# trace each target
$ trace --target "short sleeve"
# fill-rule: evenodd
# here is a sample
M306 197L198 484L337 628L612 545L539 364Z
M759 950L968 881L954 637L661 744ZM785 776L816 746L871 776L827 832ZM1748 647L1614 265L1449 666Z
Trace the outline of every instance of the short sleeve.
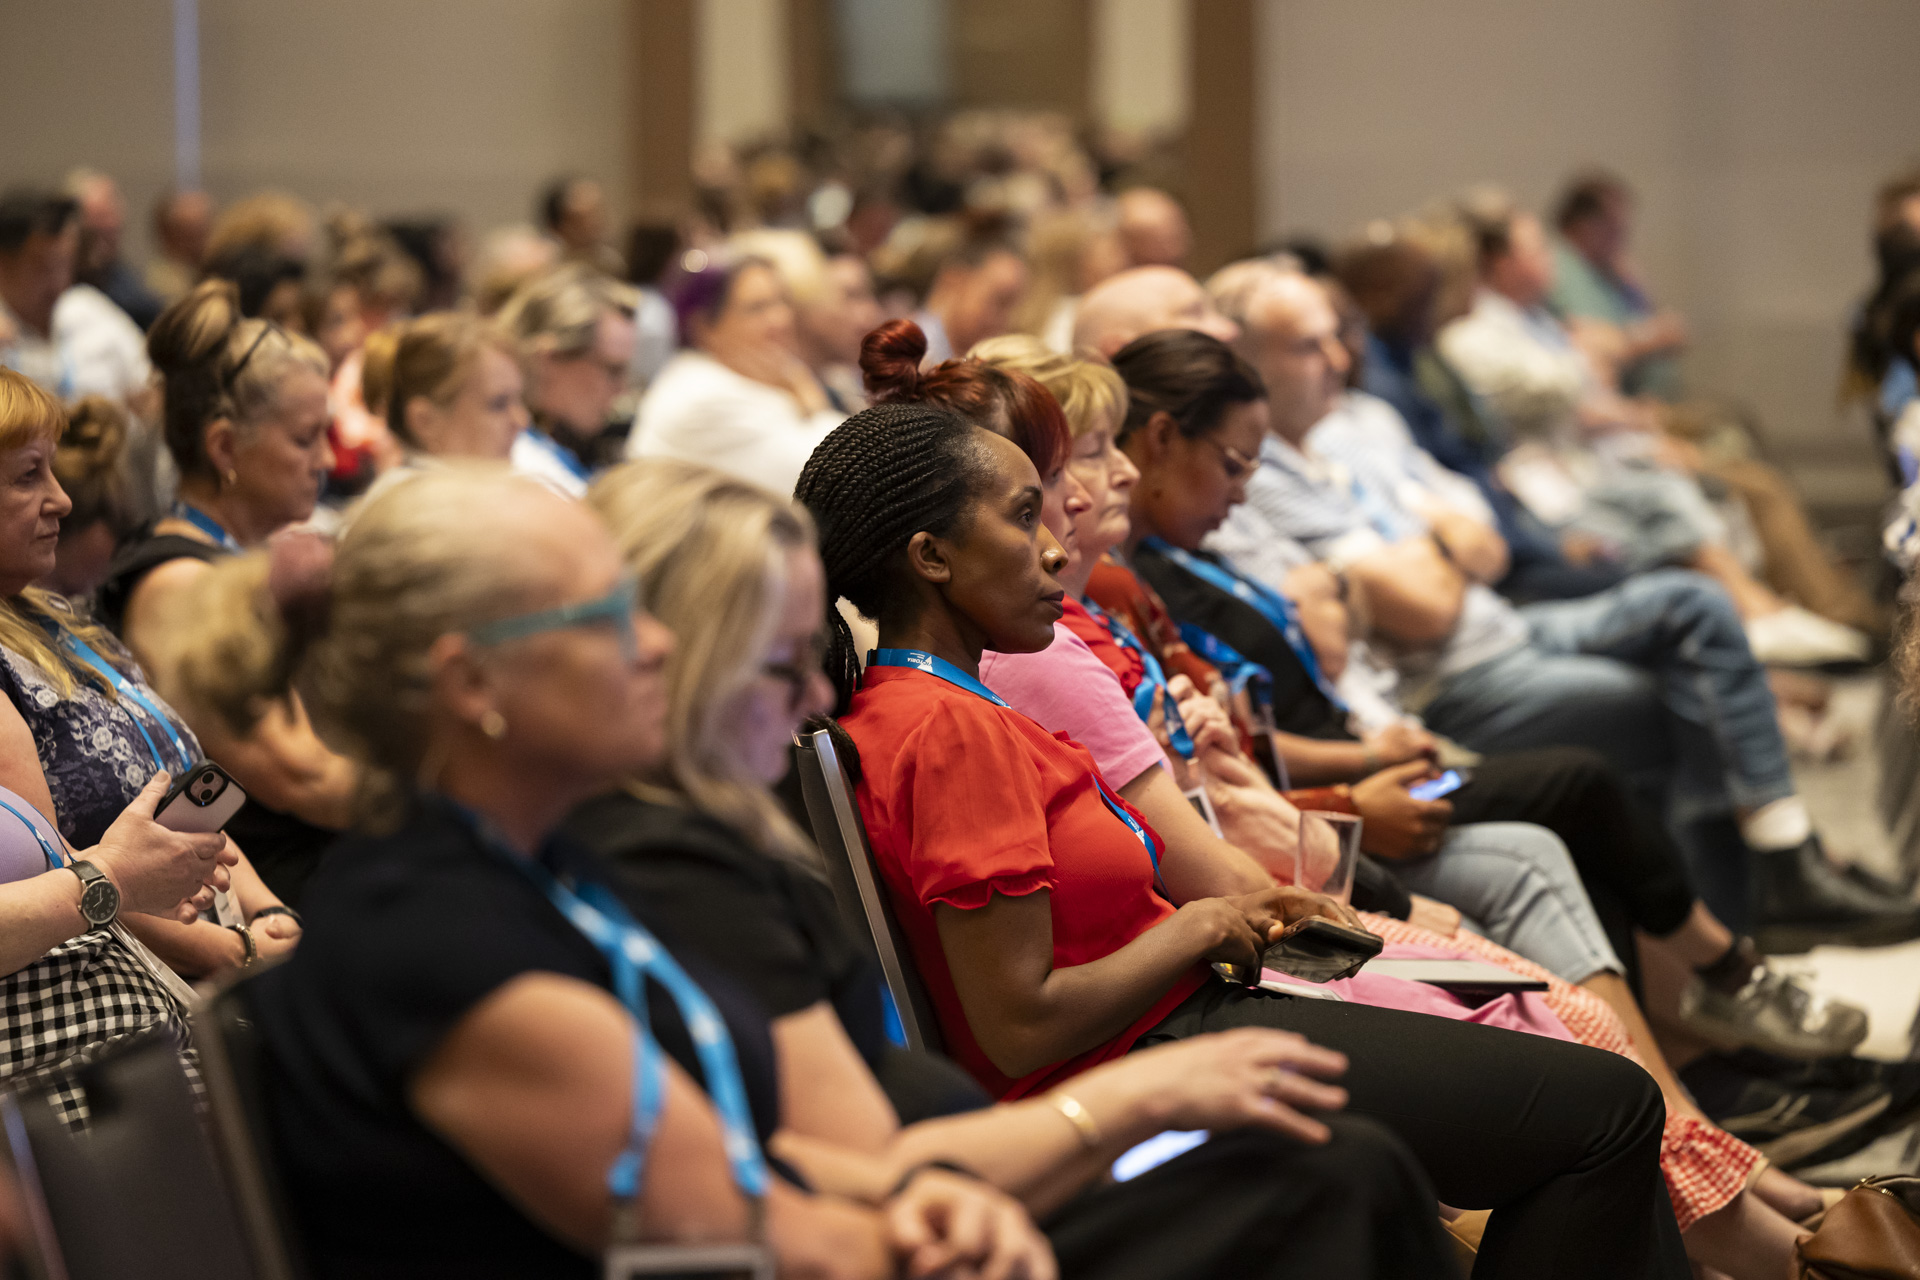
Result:
M1046 649L1034 654L986 654L982 660L982 679L1013 706L1052 733L1062 733L1088 750L1103 777L1118 790L1165 761L1164 751L1138 715L1114 672L1076 635L1061 624L1056 624L1056 641Z
M702 955L708 964L751 992L769 1017L780 1018L830 998L829 982L820 959L796 923L794 907L768 878L751 876L697 852L654 846L639 857L620 860L618 873L624 896L641 920L677 955L684 949Z
M908 874L918 901L928 907L940 902L967 911L985 906L994 893L1018 898L1055 885L1043 774L1030 743L1009 720L1008 713L985 700L942 700L931 708L926 720L904 746L907 773L903 793L910 797Z
M337 992L353 992L352 999L328 1001L344 1020L343 1029L371 1059L379 1075L395 1081L408 1079L455 1025L496 990L528 971L547 971L603 983L604 963L545 903L494 876L396 877L379 892L366 894L357 905L361 916L343 930L336 915L331 929L316 929L302 944L302 950L316 952L300 970L309 981L317 978Z

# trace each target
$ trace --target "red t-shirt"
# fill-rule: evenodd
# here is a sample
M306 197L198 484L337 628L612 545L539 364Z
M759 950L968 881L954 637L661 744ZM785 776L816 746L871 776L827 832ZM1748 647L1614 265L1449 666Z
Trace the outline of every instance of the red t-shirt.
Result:
M1106 956L1174 913L1175 907L1156 890L1153 862L1142 842L1101 799L1093 758L1065 735L1050 734L1029 718L925 672L903 667L869 667L842 724L859 749L862 773L857 798L869 840L939 1019L948 1052L999 1098L1017 1098L1045 1090L1082 1071L1122 1054L1206 980L1209 971L1198 964L1118 1036L1093 1049L1015 1080L1000 1073L981 1050L966 1022L932 914L936 902L967 911L985 906L994 892L1013 898L1049 889L1055 968L1074 967ZM1156 843L1146 820L1126 807Z

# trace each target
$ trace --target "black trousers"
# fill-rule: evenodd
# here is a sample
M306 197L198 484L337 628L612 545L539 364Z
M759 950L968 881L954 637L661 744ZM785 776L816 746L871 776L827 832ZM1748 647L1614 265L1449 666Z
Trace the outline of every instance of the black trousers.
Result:
M1375 1120L1394 1133L1416 1157L1443 1201L1456 1207L1493 1210L1473 1274L1475 1280L1552 1277L1556 1280L1687 1280L1692 1275L1658 1162L1665 1111L1660 1092L1644 1070L1621 1056L1565 1042L1414 1013L1291 997L1209 982L1142 1038L1137 1047L1250 1025L1285 1029L1348 1055L1348 1113Z
M1524 820L1550 829L1566 844L1604 929L1638 990L1634 929L1661 938L1683 925L1697 897L1687 874L1685 855L1663 825L1633 799L1623 779L1599 753L1583 748L1555 747L1485 756L1469 782L1452 795L1455 823Z
M1059 1261L1063 1280L1418 1280L1459 1277L1452 1247L1438 1223L1433 1191L1407 1148L1381 1125L1357 1116L1333 1116L1331 1142L1309 1147L1264 1129L1228 1132L1127 1183L1096 1187L1075 1198L1042 1223Z

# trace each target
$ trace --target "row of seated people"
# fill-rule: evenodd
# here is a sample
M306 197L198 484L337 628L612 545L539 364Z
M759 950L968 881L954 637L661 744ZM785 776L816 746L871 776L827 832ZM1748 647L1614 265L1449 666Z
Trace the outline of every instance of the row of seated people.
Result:
M21 689L12 700L23 724L16 737L39 751L24 755L20 774L9 773L7 783L45 812L59 815L64 833L77 849L108 844L106 831L119 815L120 809L133 801L154 766L177 767L199 753L193 730L210 742L224 729L236 748L210 750L216 759L230 756L238 746L259 743L263 711L269 721L282 716L292 725L272 741L297 737L302 729L299 703L241 695L208 696L195 690L195 680L218 682L248 656L247 645L206 647L206 628L200 624L220 611L211 602L219 601L221 592L243 587L238 615L258 620L260 579L265 567L256 559L233 556L242 543L258 543L274 527L312 511L314 459L326 450L323 440L317 450L307 432L319 435L318 414L300 412L304 402L300 393L304 376L319 377L318 371L300 343L271 327L242 321L217 288L194 295L176 318L178 325L156 329L156 354L166 349L166 338L188 332L195 340L192 359L168 358L167 411L178 438L176 456L194 483L184 490L184 501L172 518L177 522L178 538L213 551L164 558L161 567L147 566L144 576L151 581L165 566L180 562L190 569L176 587L178 600L154 609L155 617L189 618L190 625L160 623L149 659L171 698L187 710L192 730L165 711L165 705L138 678L133 655L117 648L108 635L78 629L83 626L65 613L59 601L25 594L29 588L60 568L56 548L50 545L48 521L58 524L66 512L59 507L65 500L42 492L33 503L31 520L20 522L19 533L32 534L30 542L23 542L21 559L33 572L20 579L20 589L10 599L30 611L29 629L19 637L18 660L8 659ZM300 922L270 890L240 892L242 922L231 929L204 920L176 926L181 932L171 939L144 921L129 921L149 931L156 941L139 945L149 948L144 954L125 940L103 940L90 930L95 953L119 955L122 949L147 965L145 972L153 973L156 966L146 962L165 954L160 967L196 975L252 956L258 951L291 947ZM1685 925L1690 931L1681 944L1691 949L1695 968L1706 968L1729 998L1747 991L1749 999L1731 999L1721 1007L1721 1017L1751 1021L1740 1009L1775 1004L1791 1009L1793 1001L1775 1001L1770 994L1788 989L1776 976L1756 978L1755 958L1709 917L1696 920L1697 913L1684 886L1679 899L1679 919L1648 914L1642 928L1673 936ZM1742 1194L1702 1209L1697 1203L1693 1208L1681 1208L1684 1196L1674 1194L1675 1206L1690 1229L1687 1243L1701 1249L1714 1249L1713 1237L1732 1221L1736 1238L1747 1248L1756 1239L1777 1252L1792 1233L1764 1215L1786 1209L1794 1218L1811 1209L1808 1190L1787 1180L1765 1179L1755 1183L1755 1199ZM489 367L505 378L499 359L491 363L474 355L492 349L486 340L477 341L420 394L401 399L406 412L402 420L417 418L431 437L432 409L466 397L467 402L450 406L469 427L489 406L500 406L508 422L514 420L516 396L503 395L497 387L487 394L468 397L478 378ZM1606 1015L1584 1005L1587 1015L1569 1015L1575 1022L1598 1019L1596 1026L1611 1027L1611 1037L1625 1048L1635 1015L1629 1002L1619 1001L1611 970L1622 968L1618 958L1581 971L1579 965L1594 955L1606 955L1605 933L1593 923L1586 932L1588 954L1558 957L1574 981L1583 982L1606 1000L1610 993L1626 1012L1621 1025L1607 1023ZM1031 405L1049 403L1045 393L1027 395L1027 410L1017 413L976 388L965 403L987 426L999 426L1017 435L1024 432L1032 442L1044 437ZM33 414L22 413L24 449L36 451L22 478L37 477L33 483L45 486L42 472L58 460L52 446L59 430L43 400L33 407L30 396L19 392L42 426L32 427ZM1820 1046L1857 1039L1857 1029L1849 1030L1841 1011L1826 1010L1819 1019L1795 1018L1785 1032L1811 1037ZM1055 491L1060 537L1072 538L1063 520L1068 506L1078 508L1088 500L1071 498L1072 485L1063 486L1061 460L1065 453L1055 431L1051 455L1033 444ZM1722 1136L1712 1136L1703 1124L1698 1145L1710 1151L1732 1153L1723 1164L1720 1177L1736 1188L1756 1166L1751 1154ZM1284 835L1289 813L1282 801L1266 797L1250 777L1245 790L1265 804L1269 817L1281 828L1279 841L1270 840L1264 851L1276 859L1298 854L1298 815L1292 817L1295 847L1290 852ZM1501 1244L1512 1232L1518 1240L1528 1239L1524 1227L1527 1215L1510 1212L1497 1216L1483 1266L1494 1269L1505 1248L1516 1249L1521 1257L1527 1250ZM1200 840L1201 867L1208 858L1230 857L1234 875L1253 875L1239 884L1271 884L1269 873L1223 852L1228 847L1189 829L1189 834ZM366 735L336 724L334 741L355 746L350 755L363 756L384 749L411 750L404 741L390 741L383 734ZM1459 1178L1450 1203L1490 1205L1511 1197L1474 1188L1475 1168L1452 1169L1448 1179ZM918 362L909 336L895 332L910 343L906 360L895 359L891 398L916 398L920 388L906 373ZM1606 811L1604 784L1582 781L1581 769L1567 770L1585 805ZM104 665L113 668L135 694L121 698L121 688L100 667L73 656L81 652L61 637L74 635L88 652L105 655ZM72 1056L43 1051L38 1044L28 1051L33 1070L56 1069ZM1176 804L1178 816L1156 814L1149 799L1140 811L1153 818L1152 825L1173 833L1187 810ZM1401 730L1402 749L1413 747L1402 763L1414 764L1430 747L1411 729ZM1535 857L1551 875L1554 861L1551 855L1539 855L1540 834L1514 835L1506 847L1535 846ZM99 1039L101 1023L75 1027L68 1045L74 1052ZM446 540L427 537L429 530L423 525L409 535L408 541L418 541L423 551L454 552ZM1134 411L1128 404L1118 404L1106 430L1131 439L1134 433L1124 428ZM496 710L497 720L480 715L482 736L504 735L515 720ZM333 612L293 609L305 626L329 626ZM393 667L387 657L375 651L358 649L355 666ZM231 845L222 845L222 855L174 843L169 846L180 857L233 856ZM382 708L408 705L404 690L393 689L372 698ZM1227 453L1214 449L1213 466L1221 472L1230 491L1235 476L1227 474L1234 459ZM391 612L397 602L413 595L411 588L389 582L383 589ZM1422 834L1438 836L1435 810L1425 810L1416 826L1432 828ZM1272 903L1257 908L1256 921L1284 918L1288 913L1272 910ZM1132 724L1132 703L1123 696L1117 705L1120 723ZM60 672L81 676L64 697L57 686ZM1237 403L1249 405L1264 399L1256 378L1247 383L1256 391ZM41 650L33 648L32 627L58 641L50 646L43 640ZM392 486L394 493L422 493L413 487L420 477ZM165 992L153 997L154 1017L170 1006ZM1577 932L1573 927L1537 929L1544 936ZM54 929L71 923L71 914L43 922ZM883 453L879 463L891 475L901 469ZM1631 820L1614 803L1611 821L1625 823ZM385 494L378 495L373 511L395 505ZM436 518L449 529L457 524L443 508ZM1525 933L1517 918L1530 913L1515 910L1514 939ZM834 585L833 593L859 602L853 591ZM807 709L797 694L790 710L794 716ZM137 610L129 610L121 622L132 642L132 626L127 621ZM1219 915L1218 906L1189 913L1190 916ZM84 1100L75 1099L75 1119L84 1118ZM1758 1197L1771 1194L1772 1210L1762 1210ZM144 838L164 843L167 838L145 829ZM1198 724L1203 708L1193 702L1191 716ZM775 665L805 671L805 661ZM957 1029L949 1029L953 1044L965 1043ZM262 838L258 848L278 847L280 842ZM69 942L80 935L68 933L64 939L49 939L50 944ZM1192 353L1184 353L1192 369L1201 369L1205 363L1192 361ZM72 880L70 876L55 876L52 883L63 886ZM1145 791L1166 793L1148 778ZM248 864L236 863L233 875L237 880ZM1367 748L1362 748L1358 767L1365 769ZM1212 503L1224 515L1230 501ZM1143 495L1166 486L1142 485ZM77 1010L82 1021L98 1010ZM1195 528L1192 511L1187 512L1186 527ZM1146 775L1136 766L1130 782ZM1257 434L1251 444L1256 455L1261 445ZM1716 1218L1718 1211L1732 1209L1730 1217ZM909 513L924 517L924 509L911 507ZM439 763L422 755L414 763ZM31 956L37 957L48 950L43 944ZM105 854L108 865L115 863L114 853ZM209 569L208 559L225 562ZM449 448L444 456L455 456L461 451ZM1566 854L1560 853L1562 881ZM1229 491L1213 495L1215 498L1230 498ZM1025 386L1008 376L1008 385ZM1594 772L1591 762L1585 765L1585 774ZM1693 1181L1692 1175L1680 1179L1682 1185ZM431 472L437 468L420 466L416 470ZM1759 1225L1746 1220L1760 1214ZM872 431L872 422L863 422L863 429ZM1194 455L1185 459L1191 472ZM395 377L401 365L396 352ZM1578 1001L1570 992L1561 999ZM964 474L962 489L971 487ZM239 841L252 847L252 837ZM1207 430L1200 431L1213 447ZM1251 836L1248 846L1260 847ZM1222 939L1222 945L1231 945L1232 938ZM1318 907L1342 915L1336 908ZM1744 1170L1738 1168L1743 1159L1748 1161ZM791 724L780 731L790 735Z

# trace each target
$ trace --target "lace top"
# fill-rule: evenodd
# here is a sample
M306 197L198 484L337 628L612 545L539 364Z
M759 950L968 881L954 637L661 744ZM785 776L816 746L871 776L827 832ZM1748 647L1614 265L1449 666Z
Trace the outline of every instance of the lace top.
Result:
M93 680L77 679L74 693L64 700L39 666L11 649L0 645L0 685L30 729L55 808L60 831L77 850L93 845L160 767L176 774L199 760L200 747L191 730L152 690L132 655L115 641L103 640L97 649L150 705L169 719L166 726L133 700L108 696ZM176 758L175 736L186 748L186 759Z

